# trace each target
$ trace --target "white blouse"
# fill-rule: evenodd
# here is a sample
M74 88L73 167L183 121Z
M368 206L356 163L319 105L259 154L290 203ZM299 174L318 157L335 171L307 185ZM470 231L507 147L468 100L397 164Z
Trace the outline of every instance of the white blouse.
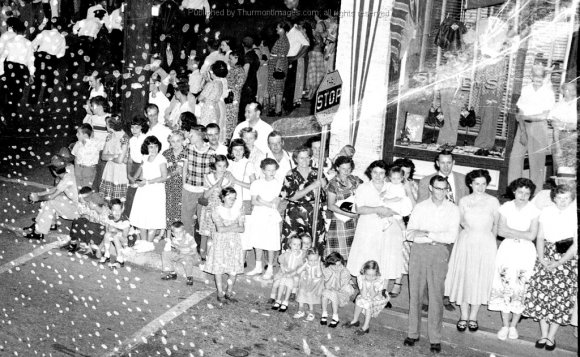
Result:
M542 212L539 220L543 230L545 240L549 242L554 243L577 235L578 224L576 210L576 201L573 201L566 209L562 210L559 209L555 206L546 207Z

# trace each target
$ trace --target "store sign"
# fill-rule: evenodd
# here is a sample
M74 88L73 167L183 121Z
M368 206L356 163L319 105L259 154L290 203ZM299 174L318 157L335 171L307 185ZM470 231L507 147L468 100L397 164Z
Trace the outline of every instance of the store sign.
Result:
M330 112L334 112L337 110L341 100L342 80L337 70L325 75L316 93L315 110L315 114L322 114Z

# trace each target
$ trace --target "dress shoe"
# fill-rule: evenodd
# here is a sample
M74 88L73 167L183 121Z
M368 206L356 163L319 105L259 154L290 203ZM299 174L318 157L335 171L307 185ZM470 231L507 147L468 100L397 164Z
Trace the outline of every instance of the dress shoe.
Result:
M545 347L545 350L548 351L554 351L556 348L556 344L555 340L553 341L549 339L545 339L547 340ZM550 343L552 344L547 344Z
M404 341L404 346L408 346L410 347L414 346L414 345L418 340L419 342L419 338L414 338L407 337Z
M445 310L452 312L456 310L456 308L450 303L444 305Z
M430 352L435 353L440 353L441 351L441 345L440 343L430 344Z
M177 278L177 274L175 273L167 273L166 275L162 276L161 280L176 280Z
M24 237L28 239L33 239L40 240L40 241L44 240L44 234L37 233L36 231L32 231L30 232L25 234Z
M428 307L430 307L426 304L423 304L422 307L422 311L424 312L428 312Z
M547 338L542 338L538 340L537 340L535 344L535 348L540 349L541 349L545 348L546 344ZM542 342L543 341L545 342Z

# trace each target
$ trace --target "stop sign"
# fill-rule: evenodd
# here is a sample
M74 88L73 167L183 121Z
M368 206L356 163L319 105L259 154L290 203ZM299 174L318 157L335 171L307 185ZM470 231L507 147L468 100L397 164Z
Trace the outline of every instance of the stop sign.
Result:
M337 111L341 100L342 84L342 80L338 71L332 71L334 72L327 73L323 79L316 93L315 100L315 115L320 125L327 125L331 124L334 115Z

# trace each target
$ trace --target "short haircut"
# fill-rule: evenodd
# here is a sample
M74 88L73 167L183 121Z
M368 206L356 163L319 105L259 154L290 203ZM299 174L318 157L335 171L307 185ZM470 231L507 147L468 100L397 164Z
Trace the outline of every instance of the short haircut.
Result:
M326 258L324 263L325 267L330 267L328 266L334 265L339 262L345 265L345 261L343 257L340 253L336 252L331 252Z
M512 193L515 198L515 193L518 188L526 188L530 190L530 199L533 197L535 192L536 186L530 179L524 178L519 178L510 183L508 187L508 191Z
M306 251L306 255L307 257L309 256L316 255L314 256L319 256L319 253L315 250L317 249L310 248Z
M87 123L84 123L80 125L77 130L81 132L89 137L92 137L93 133L93 129L91 125Z
M470 172L466 175L465 181L468 188L471 194L473 190L471 186L473 182L476 179L481 177L485 178L487 186L491 181L491 177L488 170L482 169L478 169Z
M574 187L570 185L565 184L561 184L551 189L550 194L551 200L554 201L557 195L560 194L570 193L572 201L576 198L576 191Z
M258 131L251 127L244 127L246 128L242 128L239 133L240 138L243 138L243 135L247 133L250 133L254 135L255 139L259 138L258 137Z
M260 164L260 167L263 171L267 166L271 165L275 165L277 171L279 169L279 165L277 161L272 158L266 158L262 160Z
M185 112L180 115L181 123L181 130L186 131L184 132L189 132L198 125L197 118L193 113L189 112Z
M92 193L93 191L92 187L87 186L83 186L85 187L80 188L79 193L81 195L86 195Z
M109 127L114 131L122 131L124 127L124 123L120 117L116 115L113 115L106 118L106 122Z
M179 229L183 227L184 227L184 226L183 222L179 221L176 221L171 224L171 227L175 229Z
M252 49L254 44L254 41L252 37L251 36L247 36L242 39L242 46L247 49Z
M312 148L312 145L317 142L321 142L322 140L321 136L319 135L315 135L317 136L310 137L306 142L305 146Z
M210 123L206 126L206 130L213 129L217 129L219 134L221 130L219 125L215 123Z
M398 173L402 175L400 176L404 176L404 173L401 167L396 165L393 165L389 168L388 173L389 176L393 174L394 173Z
M307 152L309 157L312 158L312 151L310 147L304 146L297 149L292 152L292 159L296 165L297 163L297 161L298 155L304 152Z
M337 169L341 166L345 164L349 164L351 168L351 170L354 170L355 166L354 162L352 158L347 156L340 156L335 160L334 167Z
M376 271L376 275L378 276L382 275L380 273L379 265L376 261L372 260L365 262L361 269L360 274L363 275L365 274L367 270L374 270Z
M211 169L212 170L216 170L216 164L219 162L225 162L227 168L229 165L229 163L227 157L224 155L215 155L213 159L210 163L209 166Z
M382 169L386 172L388 168L388 165L382 160L375 160L369 165L365 171L365 175L370 179L372 178L371 175L372 171L377 167Z
M283 29L286 33L290 31L291 27L291 26L287 21L281 20L283 21L279 21L276 25L277 29L279 27Z
M106 108L108 104L106 98L102 96L95 96L89 100L89 103L92 107L92 105L96 105L102 107L102 108Z
M244 158L248 158L250 154L250 152L245 143L242 139L238 138L232 140L228 148L228 156L227 154L228 159L233 160L234 160L233 151L234 147L242 147L244 148L244 152L243 156Z
M452 152L452 151L446 149L441 151L440 151L435 158L435 162L439 161L440 156L451 156L453 161L454 159Z
M148 104L147 104L145 108L145 113L147 110L154 109L159 115L159 108L156 104L150 103Z
M207 42L208 49L209 48L215 50L219 50L219 49L221 42L216 39L209 39Z
M413 178L415 171L415 166L412 160L411 160L407 158L400 158L396 160L395 160L393 164L394 165L399 166L403 168L409 168L410 170L409 179L413 179Z
M448 186L449 184L448 179L440 175L436 175L432 177L429 182L429 185L434 187L434 183L437 182L443 182L447 183Z
M217 77L221 78L225 78L228 74L228 70L227 65L224 61L219 60L217 61L211 65L211 70Z
M148 132L149 130L149 126L147 118L146 118L142 115L138 115L134 116L131 122L131 126L140 126L141 128L141 132L144 134Z
M222 202L223 204L225 197L226 197L230 194L237 194L236 190L231 186L230 186L223 188L220 193L220 199Z
M6 20L7 27L12 27L13 31L18 34L24 34L26 31L26 27L24 23L20 20L16 18L12 17ZM16 21L10 21L10 23L9 24L8 20L13 19L18 20Z
M246 105L253 105L255 109L253 110L258 111L259 111L261 115L263 112L263 108L262 104L254 100L252 101L251 101Z
M141 147L141 154L144 155L149 155L149 153L148 146L152 144L157 146L158 148L158 152L161 153L162 151L162 145L158 138L155 136L148 136L144 141Z
M278 131L274 130L268 135L267 142L269 143L270 138L277 137L281 137L283 140L283 137L281 133Z
M111 200L109 206L112 209L113 206L118 205L122 207L123 207L123 203L119 198L115 198Z
M304 232L300 234L297 236L301 239L307 238L311 240L312 243L313 240L310 234L306 232Z

